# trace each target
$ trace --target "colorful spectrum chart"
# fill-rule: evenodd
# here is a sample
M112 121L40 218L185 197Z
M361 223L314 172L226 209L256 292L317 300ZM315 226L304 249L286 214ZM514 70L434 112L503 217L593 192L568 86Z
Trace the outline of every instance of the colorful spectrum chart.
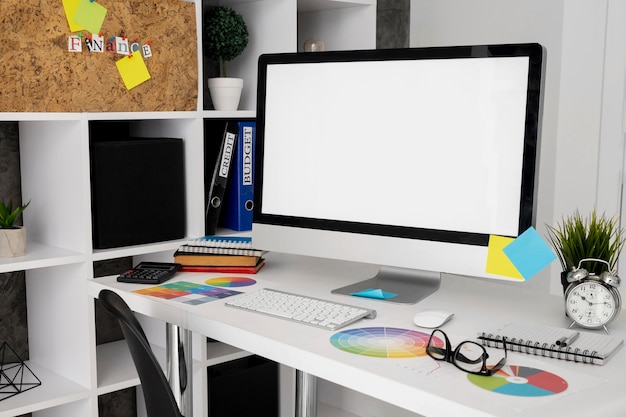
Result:
M223 287L243 287L253 285L256 283L256 280L250 278L242 277L219 277L215 278L206 279L205 283L212 286Z
M359 328L343 330L332 335L330 339L331 344L342 351L359 355L383 358L408 358L419 357L427 355L426 348L430 335L422 332L400 328L384 327L370 327L368 328Z
M176 301L192 305L197 305L206 303L229 297L233 295L240 294L238 291L201 284L189 282L181 281L177 282L168 283L156 286L133 291L140 294Z
M490 391L507 395L529 397L537 397L554 395L565 391L568 387L568 383L561 377L552 373L542 370L523 366L509 365L504 367L491 376L484 376L468 374L468 379L477 386Z

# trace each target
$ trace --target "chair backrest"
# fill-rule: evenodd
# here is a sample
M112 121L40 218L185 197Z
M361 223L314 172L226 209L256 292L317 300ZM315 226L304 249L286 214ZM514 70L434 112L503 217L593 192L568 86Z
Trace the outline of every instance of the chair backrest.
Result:
M140 324L127 304L118 294L109 290L103 290L98 294L103 306L117 318L120 324L138 373L141 383L145 400L148 417L183 417L179 409L167 379L150 346L146 336Z

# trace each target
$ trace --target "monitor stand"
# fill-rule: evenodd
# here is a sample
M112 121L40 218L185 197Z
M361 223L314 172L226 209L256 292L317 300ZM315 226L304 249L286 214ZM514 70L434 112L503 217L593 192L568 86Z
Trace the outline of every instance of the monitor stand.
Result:
M441 278L441 274L437 272L433 272L393 267L382 266L377 275L372 278L343 287L332 290L332 294L353 295L358 294L363 297L396 303L405 304L414 304L418 302L439 289Z

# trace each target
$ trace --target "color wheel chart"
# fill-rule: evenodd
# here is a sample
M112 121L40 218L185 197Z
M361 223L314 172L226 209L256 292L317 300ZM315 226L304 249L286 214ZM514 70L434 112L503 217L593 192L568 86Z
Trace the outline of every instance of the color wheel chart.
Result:
M140 294L166 299L193 305L197 305L225 298L233 295L240 294L238 291L189 282L179 281L160 285L133 291Z
M561 377L546 371L530 367L511 365L507 365L491 376L484 376L468 374L468 378L473 384L486 390L507 395L529 397L537 397L548 396L558 394L564 391L568 388L568 383Z
M330 341L333 346L345 352L372 357L387 358L411 358L425 356L427 355L425 349L427 345L430 335L422 332L398 328L386 327L370 327L368 328L359 328L344 330L336 333L331 336Z
M256 283L256 280L250 278L242 277L220 277L216 278L211 278L206 280L205 283L212 286L223 287L243 287L253 285Z

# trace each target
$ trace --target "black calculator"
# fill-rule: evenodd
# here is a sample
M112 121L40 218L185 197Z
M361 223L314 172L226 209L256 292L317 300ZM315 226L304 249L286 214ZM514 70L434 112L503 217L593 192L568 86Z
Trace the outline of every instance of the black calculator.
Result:
M117 277L118 282L145 284L159 284L169 279L180 269L181 265L176 263L154 262L141 262L133 268L128 270Z

